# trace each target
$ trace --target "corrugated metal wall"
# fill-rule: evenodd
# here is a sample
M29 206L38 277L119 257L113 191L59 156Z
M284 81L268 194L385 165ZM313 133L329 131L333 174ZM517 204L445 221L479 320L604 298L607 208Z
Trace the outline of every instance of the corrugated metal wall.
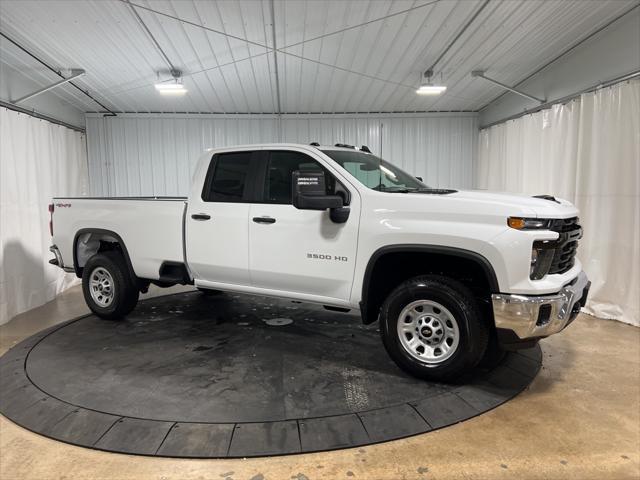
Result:
M337 115L333 116L303 115L278 117L267 115L258 116L174 115L157 116L132 114L113 117L87 116L88 153L92 195L107 196L138 195L187 195L193 170L198 157L206 148L250 143L283 142L332 144L342 142L357 145L368 145L373 152L418 176L434 187L470 188L472 184L477 134L477 117L471 114L403 115Z

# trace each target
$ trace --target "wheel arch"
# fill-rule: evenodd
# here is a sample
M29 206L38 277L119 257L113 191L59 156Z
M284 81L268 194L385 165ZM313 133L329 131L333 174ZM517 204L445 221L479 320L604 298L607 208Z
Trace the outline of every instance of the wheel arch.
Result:
M78 243L87 235L86 240L90 239L97 242L106 241L110 243L114 243L118 245L123 256L132 280L138 281L125 243L120 235L113 231L105 229L93 228L85 228L77 231L74 237L73 246L73 260L74 270L78 278L82 278L83 268L89 258L100 251L101 244L89 246L86 251L79 255Z
M379 293L385 289L378 290L376 281L380 273L380 268L384 266L385 259L391 260L400 256L404 259L419 257L424 260L438 259L438 266L444 265L444 260L449 260L458 267L464 264L475 266L475 274L482 277L489 292L494 293L499 292L499 284L493 267L487 258L476 252L455 247L436 245L406 244L398 244L381 247L372 254L366 266L362 287L362 294L360 304L361 315L364 324L369 324L375 322L384 299ZM414 266L415 274L428 273L439 273L437 272L421 271Z

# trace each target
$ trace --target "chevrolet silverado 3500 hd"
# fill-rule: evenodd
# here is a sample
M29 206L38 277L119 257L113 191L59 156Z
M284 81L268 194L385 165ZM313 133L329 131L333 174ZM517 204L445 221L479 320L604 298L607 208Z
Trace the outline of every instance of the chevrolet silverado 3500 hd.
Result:
M280 297L320 304L334 310L359 310L366 325L379 319L382 342L397 365L416 376L447 381L476 366L482 359L508 348L526 347L565 328L584 306L590 284L575 255L581 232L577 210L571 203L548 196L535 197L429 188L422 181L374 155L365 147L282 144L266 144L208 150L198 161L189 198L55 198L50 206L54 264L82 278L85 301L95 314L109 320L127 316L149 285L193 284L202 291L219 290Z

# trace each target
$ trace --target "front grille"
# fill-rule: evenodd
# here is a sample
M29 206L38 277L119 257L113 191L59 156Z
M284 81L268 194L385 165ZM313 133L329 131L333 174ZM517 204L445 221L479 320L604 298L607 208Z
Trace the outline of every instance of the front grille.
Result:
M579 224L579 217L573 217L566 219L555 219L550 221L550 225L549 229L556 232L560 233L564 233L574 231L581 228Z
M580 227L578 217L574 217L567 219L558 219L551 222L549 229L559 233L559 238L554 244L555 250L554 255L549 272L551 274L560 274L568 271L575 265L575 258L578 246L578 241L582 236L582 228Z

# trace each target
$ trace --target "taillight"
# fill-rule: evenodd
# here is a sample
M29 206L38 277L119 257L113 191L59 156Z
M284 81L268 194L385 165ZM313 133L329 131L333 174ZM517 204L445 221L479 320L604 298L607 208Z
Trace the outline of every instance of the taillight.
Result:
M49 225L50 235L53 236L53 220L54 204L49 204L48 206L48 210L50 214L50 220Z

